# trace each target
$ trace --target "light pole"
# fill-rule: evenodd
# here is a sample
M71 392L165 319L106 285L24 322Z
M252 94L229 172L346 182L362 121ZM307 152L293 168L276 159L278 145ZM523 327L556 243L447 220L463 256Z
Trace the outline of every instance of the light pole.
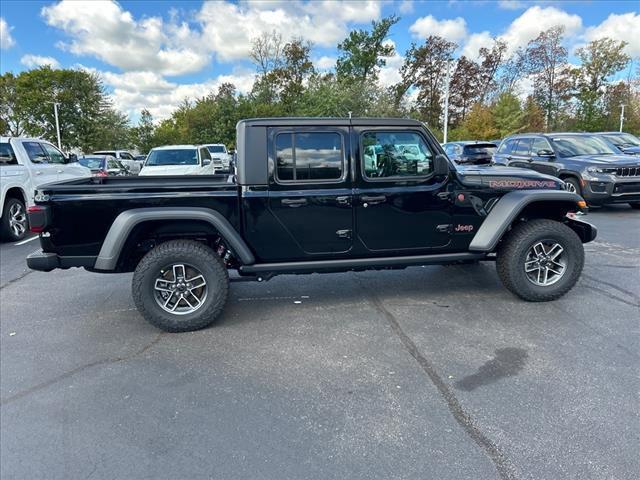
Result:
M619 131L622 132L623 130L624 114L625 104L620 104L621 109L620 120L620 124Z
M61 151L61 141L59 124L58 113L58 109L59 103L55 102L54 103L54 110L56 127L57 135L57 141L58 147Z
M449 92L450 76L450 64L451 63L447 62L446 78L444 106L444 120L443 143L447 143L448 129Z

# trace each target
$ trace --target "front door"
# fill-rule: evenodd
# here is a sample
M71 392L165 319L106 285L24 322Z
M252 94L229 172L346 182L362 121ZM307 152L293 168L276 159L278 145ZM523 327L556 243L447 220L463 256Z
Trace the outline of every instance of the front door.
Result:
M519 138L513 148L511 154L511 159L508 165L515 167L527 168L531 168L531 162L530 151L532 140L531 138Z
M274 157L269 189L269 208L287 235L296 251L288 252L291 258L301 258L346 253L352 247L353 222L351 180L348 165L348 128L270 128L269 141Z
M557 170L556 157L548 155L539 155L539 153L545 153L549 152L554 153L548 141L542 137L538 137L533 140L531 151L531 161L530 168L531 168L541 173L552 175L557 175Z
M417 253L445 248L450 242L452 225L451 204L446 189L448 181L444 178L437 178L433 175L436 150L432 140L419 130L403 129L355 129L354 134L359 144L358 179L354 197L356 220L356 229L359 239L368 251L392 254Z
M57 182L58 178L58 171L61 167L55 163L51 163L47 152L45 151L41 142L33 141L24 141L22 145L28 157L31 164L30 173L31 171L33 184L36 188L40 185Z

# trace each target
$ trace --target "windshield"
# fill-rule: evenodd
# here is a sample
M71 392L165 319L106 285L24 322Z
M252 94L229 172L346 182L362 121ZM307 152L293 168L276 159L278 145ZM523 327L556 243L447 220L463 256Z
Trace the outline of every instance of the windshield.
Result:
M161 150L152 150L149 154L146 161L145 166L156 166L179 165L197 165L198 163L196 149L165 149Z
M609 140L610 142L619 147L625 147L640 146L640 139L630 134L624 133L620 134L603 135L605 139Z
M582 135L578 136L565 136L551 137L554 143L559 156L564 157L570 157L582 155L615 155L619 153L615 151L603 140L594 136L587 136Z
M88 168L92 170L99 170L104 168L104 157L83 157L78 160L78 162L81 165Z
M212 146L207 146L208 151L211 153L225 153L225 147L221 145L210 145Z

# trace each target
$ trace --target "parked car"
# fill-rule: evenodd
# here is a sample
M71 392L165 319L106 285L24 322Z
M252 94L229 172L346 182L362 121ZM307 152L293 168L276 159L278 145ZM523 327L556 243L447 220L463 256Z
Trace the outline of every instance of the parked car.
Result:
M123 150L106 150L104 151L99 151L93 152L93 155L105 155L113 157L120 161L124 165L128 168L131 174L138 175L142 167L142 162L135 158L129 151Z
M618 150L623 153L631 155L640 155L640 139L634 135L624 132L601 132L594 135L596 135L612 144Z
M229 288L228 270L238 271L234 279L264 281L280 274L320 273L496 260L499 277L508 289L527 301L546 301L558 298L574 287L584 264L583 244L596 238L596 229L574 215L587 205L577 193L566 191L561 180L526 169L462 166L454 168L430 131L419 121L400 119L329 119L271 118L240 121L237 126L238 149L235 184L227 176L174 178L106 177L99 182L83 181L46 186L39 190L37 208L29 212L32 229L41 232L41 251L27 257L29 268L42 271L81 266L95 272L133 272L133 297L140 312L149 322L166 331L190 331L210 325L223 311ZM363 150L356 145L369 146L387 156L385 162L413 165L409 168L366 170ZM401 151L405 145L416 145L418 150L412 159ZM83 202L68 202L82 194ZM152 151L147 163L156 157Z
M224 144L207 144L202 146L206 146L211 156L214 167L217 171L228 172L230 171L230 164L232 156L231 155Z
M155 148L150 151L148 155L140 175L144 176L195 175L215 175L215 170L208 150L205 146L187 145L170 145Z
M549 134L527 134L511 136L504 140L494 155L494 164L531 169L560 178L565 181L568 190L582 195L590 205L599 205L613 203L628 203L634 208L640 208L640 159L622 154L609 144L594 134L576 133L553 133Z
M33 205L33 196L36 189L39 185L53 182L86 177L90 177L90 171L76 162L77 158L72 154L67 156L53 145L45 140L33 138L0 137L0 234L5 240L16 241L22 239L28 231L27 216L27 208Z
M486 165L491 163L492 157L497 148L497 144L489 142L477 141L460 141L456 142L450 142L442 145L449 158L458 164Z
M93 176L101 177L110 176L125 176L131 174L128 168L127 168L119 161L115 157L104 155L92 155L88 156L83 156L78 159L78 162L82 165L90 169Z
M142 155L137 155L135 156L135 160L139 162L141 166L143 165L147 157L147 155L144 155L140 154Z

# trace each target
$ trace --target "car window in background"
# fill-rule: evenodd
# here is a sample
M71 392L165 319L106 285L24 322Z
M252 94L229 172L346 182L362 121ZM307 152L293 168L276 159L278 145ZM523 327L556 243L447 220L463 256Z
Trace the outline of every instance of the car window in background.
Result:
M107 161L107 168L110 170L114 169L123 170L124 166L118 161L114 158L109 158Z
M127 160L134 160L134 157L130 154L127 152L121 152L120 154L120 158Z
M637 138L630 134L623 133L621 134L603 135L605 139L606 139L618 147L625 147L640 146L640 139Z
M43 142L42 146L46 152L49 158L49 163L60 164L64 164L66 161L64 154L59 150L51 145Z
M210 145L212 146L208 146L207 148L210 153L225 153L225 150L223 146L219 145Z
M421 136L414 132L393 131L395 132L367 132L363 134L362 141L364 150L363 163L365 176L371 179L395 177L416 177L429 175L433 168L433 154Z
M530 147L532 142L532 138L522 138L518 140L516 145L511 153L518 156L528 156L530 151Z
M463 148L465 154L472 155L477 155L481 154L492 155L495 153L497 147L493 144L484 143L486 144L475 144L465 145Z
M93 154L98 155L102 155L116 157L116 155L115 151L95 151L97 152L93 152Z
M311 133L282 133L277 135L276 144L277 178L282 181L290 181L337 180L342 177L343 169L343 163L342 138L340 134L332 132L315 132Z
M99 170L104 169L104 157L83 157L78 159L79 164L92 170Z
M209 148L201 148L200 151L200 155L202 160L208 159L206 160L211 160L211 158L210 151L207 149Z
M553 142L559 155L563 157L570 157L582 155L616 155L620 153L617 152L604 141L594 136L562 136L552 137Z
M156 166L179 165L198 165L197 150L195 149L164 149L162 150L155 150L151 151L146 161L145 166Z
M531 154L534 155L538 155L538 152L542 150L548 150L552 151L551 147L547 140L546 139L541 137L536 137L533 141L531 149Z
M48 158L40 143L36 142L24 142L23 145L31 162L40 164L41 163L48 163Z
M0 143L0 165L14 165L18 164L17 159L11 146L9 143Z
M510 139L503 142L497 151L497 153L502 154L507 154L511 153L517 141L517 139Z

